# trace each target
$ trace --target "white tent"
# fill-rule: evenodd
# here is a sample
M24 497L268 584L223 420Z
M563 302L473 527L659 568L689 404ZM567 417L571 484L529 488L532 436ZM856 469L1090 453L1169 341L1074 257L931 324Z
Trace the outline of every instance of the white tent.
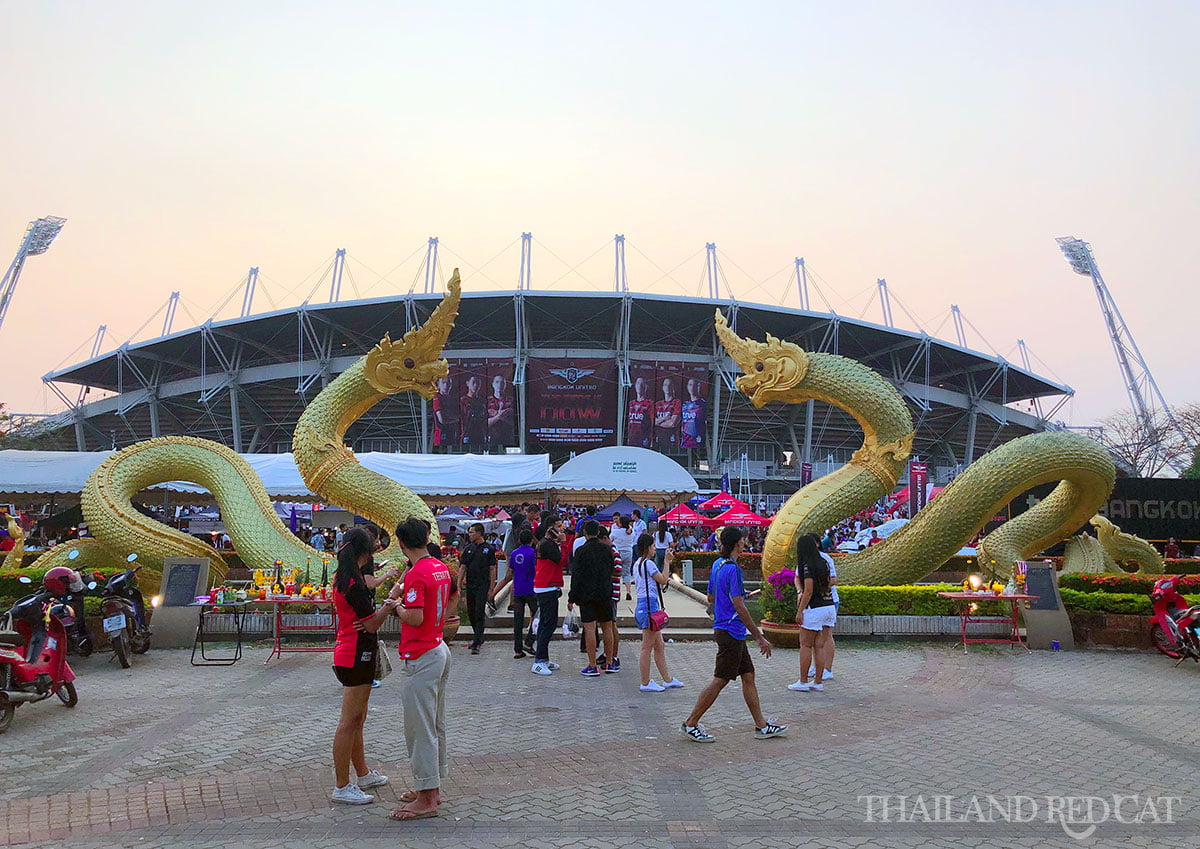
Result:
M664 506L684 500L698 491L697 483L687 470L667 456L645 448L624 446L593 449L578 455L565 463L552 475L550 486L561 502L606 504L621 493L626 493L636 501L643 504Z
M418 455L379 453L364 453L357 457L363 466L406 486L425 499L439 501L479 501L482 496L527 497L541 501L549 485L550 465L547 455ZM112 452L61 452L0 450L0 494L31 494L80 493L88 477ZM273 498L320 501L319 497L309 491L293 461L291 453L283 454L243 454ZM188 482L169 482L152 487L185 493L204 493L203 487Z

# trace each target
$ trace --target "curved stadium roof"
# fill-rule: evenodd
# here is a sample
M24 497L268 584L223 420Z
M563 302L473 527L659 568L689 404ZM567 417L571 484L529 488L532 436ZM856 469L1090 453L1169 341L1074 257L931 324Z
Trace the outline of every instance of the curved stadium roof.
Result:
M862 361L888 378L908 400L918 426L915 451L943 467L966 462L1000 443L1045 426L1035 415L1013 408L1012 403L1071 394L1071 389L1005 361L923 334L826 313L719 300L634 293L513 291L463 294L458 319L445 350L446 356L593 356L709 363L716 379L736 371L715 342L713 310L723 309L743 336L762 338L769 333L813 350L834 352ZM88 387L113 394L81 405L46 423L62 431L65 448L118 447L157 434L183 433L216 439L244 452L290 450L291 433L300 412L328 379L341 372L390 331L395 336L426 319L441 295L411 295L313 305L218 321L118 349L46 375L47 382ZM727 381L721 390L721 457L746 453L759 462L802 445L804 418L799 409L776 405L756 411ZM421 450L421 402L414 393L384 400L348 432L347 439L358 450ZM817 403L814 417L813 456L844 461L862 439L855 421L844 412ZM620 331L628 316L627 349Z

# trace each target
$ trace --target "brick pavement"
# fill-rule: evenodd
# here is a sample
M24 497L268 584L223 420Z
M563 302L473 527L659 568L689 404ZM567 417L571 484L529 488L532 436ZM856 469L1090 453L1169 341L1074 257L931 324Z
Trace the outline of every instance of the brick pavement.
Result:
M788 738L756 742L736 684L728 688L704 722L719 740L703 747L682 739L675 730L712 670L712 644L669 645L671 670L689 685L681 691L644 695L637 690L635 645L626 646L624 673L592 680L578 676L579 656L563 641L552 646L564 672L537 678L500 643L474 658L455 645L450 697L452 768L441 818L405 824L388 822L385 815L409 776L400 728L399 676L374 692L367 727L368 757L394 779L374 806L331 807L330 745L340 693L324 655L291 655L264 667L265 649L254 649L234 668L191 668L187 652L154 650L123 671L101 654L78 662L80 705L71 711L51 701L22 707L0 743L5 765L0 790L0 845L87 847L302 847L400 845L516 847L910 847L1200 846L1197 732L1188 712L1200 667L1180 667L1156 655L1113 651L1024 654L977 648L968 656L945 645L845 643L839 648L836 678L823 694L791 693L784 686L796 678L797 652L781 650L758 666L764 710L793 729ZM969 795L1180 795L1171 825L1103 823L1089 840L1077 842L1043 818L1033 822L868 822L861 795Z

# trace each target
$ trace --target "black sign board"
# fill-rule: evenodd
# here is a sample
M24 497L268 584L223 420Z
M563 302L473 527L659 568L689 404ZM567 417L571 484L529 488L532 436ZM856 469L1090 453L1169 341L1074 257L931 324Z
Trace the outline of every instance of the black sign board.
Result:
M166 607L175 607L193 604L202 582L206 578L208 563L207 559L172 558L170 563L164 566L165 573L162 594L162 605Z
M1028 601L1028 608L1034 610L1056 610L1060 608L1059 597L1054 580L1054 566L1050 564L1029 563L1027 568L1026 579L1026 593L1038 597Z
M1200 541L1200 479L1132 478L1118 478L1111 494L1098 511L1124 531L1151 541L1162 542L1171 536L1182 542L1194 543ZM1045 484L1034 488L1014 499L1009 506L1009 514L1012 518L1031 508L1052 491L1056 484ZM1185 544L1185 552L1190 555L1191 551ZM1088 525L1085 530L1095 533Z

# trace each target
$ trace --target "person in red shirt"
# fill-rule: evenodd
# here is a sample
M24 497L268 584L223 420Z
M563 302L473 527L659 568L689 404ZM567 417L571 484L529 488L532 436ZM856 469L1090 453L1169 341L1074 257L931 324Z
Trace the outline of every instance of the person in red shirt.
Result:
M415 791L399 796L403 805L388 814L391 819L404 821L437 816L441 800L440 783L448 774L448 755L445 718L445 697L450 668L450 653L441 636L446 616L458 604L449 568L440 560L430 555L428 549L430 526L423 520L411 517L397 525L396 536L402 550L412 565L390 594L391 598L400 600L399 616L402 625L398 656L404 661L405 682L402 695L405 739L413 776Z
M1164 547L1164 557L1167 559L1179 559L1181 556L1181 550L1174 537L1170 537Z
M674 382L670 377L664 379L662 385L663 399L655 403L654 431L656 448L662 450L676 447L678 440L678 433L682 411L682 401L677 397Z
M625 441L627 445L647 448L651 446L652 420L654 409L654 403L647 395L648 384L646 378L640 376L635 379L635 398L629 401L627 407L627 417L625 433Z
M341 714L333 741L333 754L336 786L331 797L332 801L344 804L367 804L375 799L363 789L387 784L388 778L367 767L364 754L363 731L375 671L378 643L377 630L395 605L390 602L375 610L373 591L367 585L362 569L371 559L374 541L364 528L354 528L344 535L342 548L338 551L338 564L333 586L333 597L338 627L333 656L333 672L343 687ZM349 770L353 762L358 780L351 782Z

